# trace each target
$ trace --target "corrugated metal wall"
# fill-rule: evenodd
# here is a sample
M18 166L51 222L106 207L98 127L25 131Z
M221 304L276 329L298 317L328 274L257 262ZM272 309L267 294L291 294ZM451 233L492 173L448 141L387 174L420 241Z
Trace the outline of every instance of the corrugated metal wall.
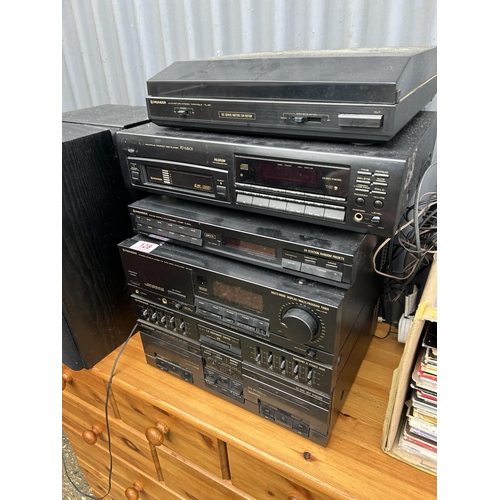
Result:
M195 59L247 52L332 48L437 45L437 0L355 0L347 1L325 0L63 0L62 11L62 112L108 103L145 105L146 80L176 60ZM427 109L435 109L434 102Z

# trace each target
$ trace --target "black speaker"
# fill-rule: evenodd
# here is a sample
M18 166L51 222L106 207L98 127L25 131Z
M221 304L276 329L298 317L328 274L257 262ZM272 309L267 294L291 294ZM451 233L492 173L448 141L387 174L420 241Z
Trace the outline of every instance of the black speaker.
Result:
M140 124L148 121L146 108L137 106L105 105L64 113L62 119L62 362L73 369L91 368L125 340L134 326L135 318L127 290L117 246L122 241L133 234L128 212L128 204L137 199L137 195L125 187L114 146L114 133L118 130Z

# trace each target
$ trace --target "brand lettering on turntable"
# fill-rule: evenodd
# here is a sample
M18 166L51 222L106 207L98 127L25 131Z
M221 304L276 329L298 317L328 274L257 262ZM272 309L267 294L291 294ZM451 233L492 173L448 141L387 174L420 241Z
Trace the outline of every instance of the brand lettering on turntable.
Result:
M153 104L167 104L167 102L166 101L154 100L150 100L150 103Z

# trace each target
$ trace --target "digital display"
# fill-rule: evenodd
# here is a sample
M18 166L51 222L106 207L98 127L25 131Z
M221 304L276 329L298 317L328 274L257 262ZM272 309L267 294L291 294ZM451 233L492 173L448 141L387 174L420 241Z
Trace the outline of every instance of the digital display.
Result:
M346 197L348 192L350 167L344 166L320 165L290 162L283 160L273 160L245 157L235 157L237 169L237 178L239 182L261 186L307 193L311 193L341 197Z
M148 181L155 184L159 184L176 187L198 190L206 192L213 192L212 178L208 176L179 171L148 166L146 169L147 177Z
M223 242L226 246L244 251L251 253L258 254L266 256L276 257L276 250L273 248L257 244L234 238L225 237Z
M226 302L238 305L244 308L250 309L258 313L263 313L264 302L263 297L259 294L242 288L217 281L214 280L212 290L214 296Z
M261 161L256 164L255 175L257 180L264 181L269 185L280 186L289 185L293 187L306 188L316 188L321 185L321 179L322 171L309 167L293 165L277 164Z

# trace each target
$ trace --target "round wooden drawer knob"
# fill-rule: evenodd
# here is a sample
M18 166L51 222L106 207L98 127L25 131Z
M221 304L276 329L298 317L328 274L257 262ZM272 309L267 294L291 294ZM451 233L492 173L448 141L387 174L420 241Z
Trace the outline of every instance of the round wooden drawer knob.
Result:
M145 432L146 437L149 442L154 446L161 446L164 442L164 437L169 431L169 427L164 421L158 420L155 427L149 427Z
M125 496L126 496L128 500L139 500L140 497L139 492L143 490L143 488L142 484L136 481L133 486L134 487L130 487L125 490Z
M90 445L94 445L97 441L98 435L100 435L101 434L103 430L101 426L97 424L93 424L92 429L83 430L82 437L86 443Z
M288 498L288 500L308 500L308 498L306 496L299 492L294 491L292 492L291 492Z
M66 386L67 383L71 383L73 379L71 374L68 372L63 370L62 375L62 390L64 390Z

